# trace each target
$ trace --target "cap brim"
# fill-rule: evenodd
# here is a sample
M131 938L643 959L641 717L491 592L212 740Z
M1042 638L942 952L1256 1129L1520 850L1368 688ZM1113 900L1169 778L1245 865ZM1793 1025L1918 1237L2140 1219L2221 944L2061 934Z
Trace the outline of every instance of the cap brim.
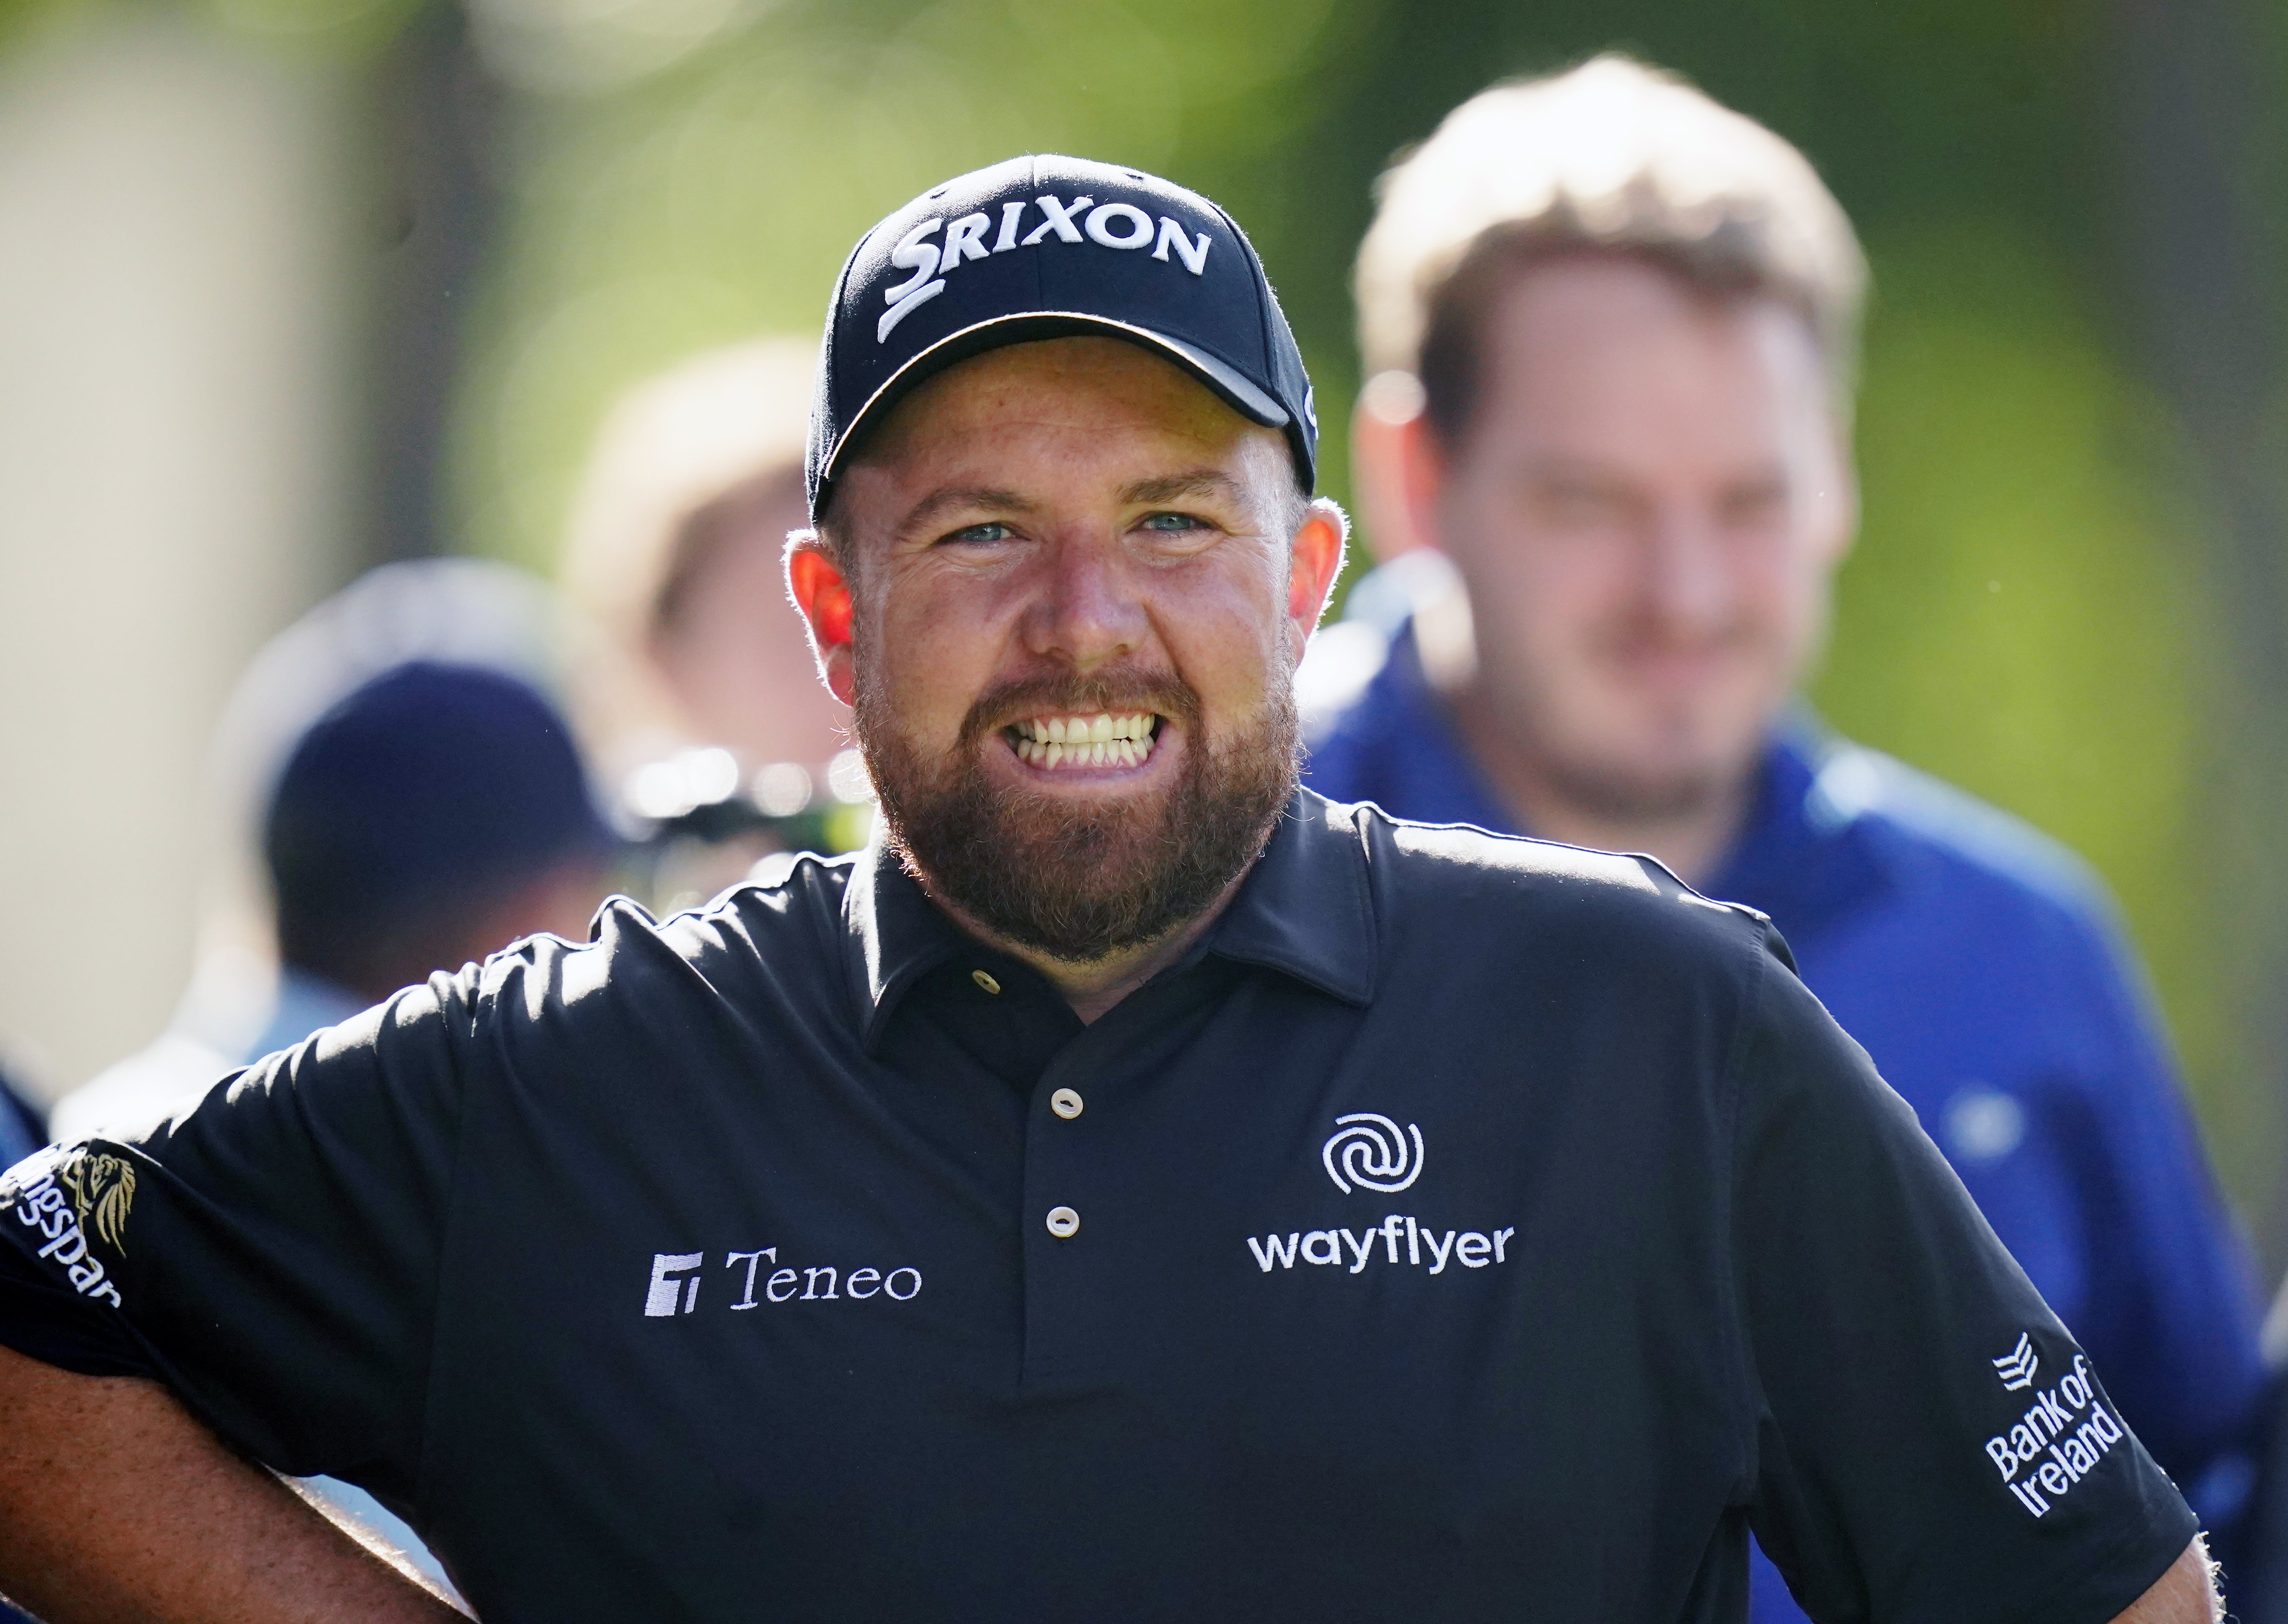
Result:
M817 505L820 509L850 449L908 392L939 371L991 349L1060 337L1100 335L1126 340L1164 356L1186 370L1241 415L1263 426L1284 430L1291 425L1291 416L1259 387L1219 359L1182 340L1144 327L1085 313L1030 312L983 321L949 335L910 358L877 390L844 428L818 479Z

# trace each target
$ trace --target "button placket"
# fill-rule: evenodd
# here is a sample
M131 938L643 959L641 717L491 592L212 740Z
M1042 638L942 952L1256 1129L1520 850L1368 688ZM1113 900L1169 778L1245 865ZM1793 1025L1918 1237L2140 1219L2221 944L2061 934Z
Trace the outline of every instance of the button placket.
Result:
M1076 1359L1092 1363L1102 1351L1089 1328L1096 1320L1095 1296L1104 1287L1105 1248L1110 1231L1092 1237L1084 1223L1097 1171L1092 1148L1098 1136L1083 1131L1076 1118L1102 1080L1106 1056L1084 1042L1052 1061L1038 1084L1029 1121L1026 1155L1025 1360L1029 1381L1060 1381L1070 1375Z

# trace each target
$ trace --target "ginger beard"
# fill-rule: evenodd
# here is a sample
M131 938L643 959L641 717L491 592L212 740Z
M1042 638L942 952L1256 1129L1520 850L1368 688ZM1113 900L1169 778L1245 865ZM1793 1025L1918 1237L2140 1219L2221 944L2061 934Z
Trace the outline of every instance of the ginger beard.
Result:
M1298 725L1291 671L1277 672L1257 714L1244 729L1220 743L1204 735L1198 696L1172 674L1045 677L998 684L971 706L949 758L929 762L901 729L894 709L862 660L855 676L855 725L892 844L907 870L992 933L1066 963L1086 963L1162 939L1205 910L1259 852L1299 783ZM1186 749L1172 788L1082 801L994 784L984 771L985 751L1006 749L1003 730L1034 714L1148 712L1181 727Z

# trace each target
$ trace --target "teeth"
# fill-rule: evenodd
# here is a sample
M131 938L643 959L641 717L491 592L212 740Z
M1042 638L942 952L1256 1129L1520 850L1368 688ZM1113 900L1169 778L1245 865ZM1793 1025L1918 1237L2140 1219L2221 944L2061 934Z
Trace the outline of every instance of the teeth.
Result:
M1014 725L1016 754L1029 764L1052 769L1061 765L1134 767L1141 764L1153 755L1155 717L1149 713L1115 716L1104 712L1092 717L1062 717L1032 718Z

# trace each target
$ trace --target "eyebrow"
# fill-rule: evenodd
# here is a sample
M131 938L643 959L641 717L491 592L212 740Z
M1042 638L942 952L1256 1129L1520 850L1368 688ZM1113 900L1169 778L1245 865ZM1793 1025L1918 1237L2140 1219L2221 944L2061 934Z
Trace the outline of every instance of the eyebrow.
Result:
M1153 504L1190 496L1217 496L1244 506L1247 495L1240 483L1218 469L1202 468L1178 474L1156 477L1130 484L1117 494L1123 504Z
M982 510L1030 513L1038 506L1012 490L997 487L966 486L942 487L920 501L907 514L895 533L902 538L909 536L947 511L960 510Z

